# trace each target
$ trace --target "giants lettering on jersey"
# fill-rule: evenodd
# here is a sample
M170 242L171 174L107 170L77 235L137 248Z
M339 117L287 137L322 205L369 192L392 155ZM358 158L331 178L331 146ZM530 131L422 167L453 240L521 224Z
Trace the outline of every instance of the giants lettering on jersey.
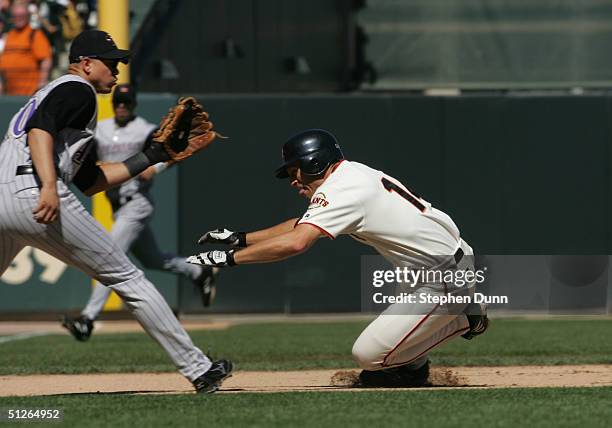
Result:
M309 204L308 210L324 207L326 207L329 205L329 201L327 199L326 195L323 193L319 192L314 195L311 199L310 206Z

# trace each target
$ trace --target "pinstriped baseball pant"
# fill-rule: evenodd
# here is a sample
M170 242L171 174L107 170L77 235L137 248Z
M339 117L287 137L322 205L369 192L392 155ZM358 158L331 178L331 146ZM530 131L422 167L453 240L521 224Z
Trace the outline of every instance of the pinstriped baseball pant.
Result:
M149 222L154 213L154 207L150 200L142 194L135 194L131 201L123 205L114 215L115 222L109 235L122 251L126 253L131 252L142 265L148 269L164 270L177 274L183 275L193 280L202 274L202 267L186 263L184 257L178 257L174 255L162 253L149 226ZM88 301L86 307L82 310L81 315L93 320L97 319L111 293L110 288L96 284Z
M170 309L166 302L156 289L132 263L125 254L111 239L104 229L84 208L76 197L62 181L57 183L60 200L60 214L58 219L49 225L36 223L31 212L38 205L39 189L32 175L26 176L16 176L13 182L0 184L0 276L5 271L18 252L25 246L31 246L42 250L85 273L116 292L149 335L161 345L184 376L192 381L208 370L212 362L193 343Z

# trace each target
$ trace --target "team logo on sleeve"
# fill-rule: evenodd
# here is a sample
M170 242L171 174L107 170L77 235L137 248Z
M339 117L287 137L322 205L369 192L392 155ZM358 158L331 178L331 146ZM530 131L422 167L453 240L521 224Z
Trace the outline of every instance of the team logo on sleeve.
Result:
M327 199L325 194L321 192L314 194L312 198L311 199L310 204L308 208L308 210L319 208L324 208L328 206L329 205L329 201Z

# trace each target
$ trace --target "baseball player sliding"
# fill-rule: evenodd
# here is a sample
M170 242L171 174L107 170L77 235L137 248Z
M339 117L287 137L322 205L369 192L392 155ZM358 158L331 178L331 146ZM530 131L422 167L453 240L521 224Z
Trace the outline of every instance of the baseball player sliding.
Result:
M188 258L187 262L218 267L278 261L305 252L321 237L335 238L340 235L349 235L358 241L374 247L383 257L397 267L420 268L473 269L472 248L461 238L457 227L448 215L434 208L391 176L360 163L346 160L334 136L326 130L315 129L302 132L289 139L283 146L283 165L275 172L278 178L288 178L299 194L310 200L310 205L301 218L294 218L270 228L248 233L219 229L205 233L197 243L227 244L236 248L225 251L209 251ZM434 302L416 303L407 307L402 304L392 304L364 330L354 344L352 354L362 369L359 378L363 386L392 387L425 385L430 371L428 354L433 348L460 336L470 339L484 332L488 325L486 309L475 304L465 304L451 311ZM446 295L450 291L445 283L419 284L418 291L434 297ZM473 293L473 288L468 286L465 290Z
M183 375L192 382L197 392L214 392L232 372L232 363L226 360L212 361L195 346L158 291L133 264L118 245L83 207L68 186L71 182L87 195L92 195L123 183L137 176L151 166L161 162L182 160L211 143L216 136L206 114L193 98L181 99L162 122L150 146L121 162L97 164L94 138L97 122L96 93L110 93L117 80L119 62L128 63L129 51L119 49L107 32L91 30L83 32L74 39L69 53L70 63L68 74L53 81L35 93L11 120L5 137L0 146L0 276L18 252L26 245L36 247L77 268L116 292L150 336L160 344Z
M167 164L162 162L148 168L136 177L115 188L107 189L106 195L111 203L114 221L110 236L124 252L130 251L142 264L145 268L167 271L182 275L192 280L200 290L204 306L209 306L214 296L214 281L218 268L199 266L187 263L184 258L168 253L162 253L157 245L149 223L154 213L154 203L149 192L154 176L166 169ZM120 162L140 152L150 144L157 126L136 115L137 97L134 87L125 83L115 86L112 99L114 117L98 123L95 136L97 156L99 162ZM91 336L95 323L111 293L111 288L96 285L86 306L78 318L64 317L62 323L78 341L86 341Z

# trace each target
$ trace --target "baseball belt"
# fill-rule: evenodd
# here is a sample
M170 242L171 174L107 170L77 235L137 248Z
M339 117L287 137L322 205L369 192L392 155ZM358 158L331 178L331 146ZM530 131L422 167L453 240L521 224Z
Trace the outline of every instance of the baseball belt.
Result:
M454 257L455 263L458 264L462 259L464 255L464 251L460 248L455 252Z
M36 175L36 172L33 166L29 165L18 165L16 171L16 175Z
M17 176L22 175L33 175L38 178L38 176L35 169L33 165L21 165L17 166L15 175ZM56 166L55 170L58 177L59 178L61 178L61 175L59 171Z

